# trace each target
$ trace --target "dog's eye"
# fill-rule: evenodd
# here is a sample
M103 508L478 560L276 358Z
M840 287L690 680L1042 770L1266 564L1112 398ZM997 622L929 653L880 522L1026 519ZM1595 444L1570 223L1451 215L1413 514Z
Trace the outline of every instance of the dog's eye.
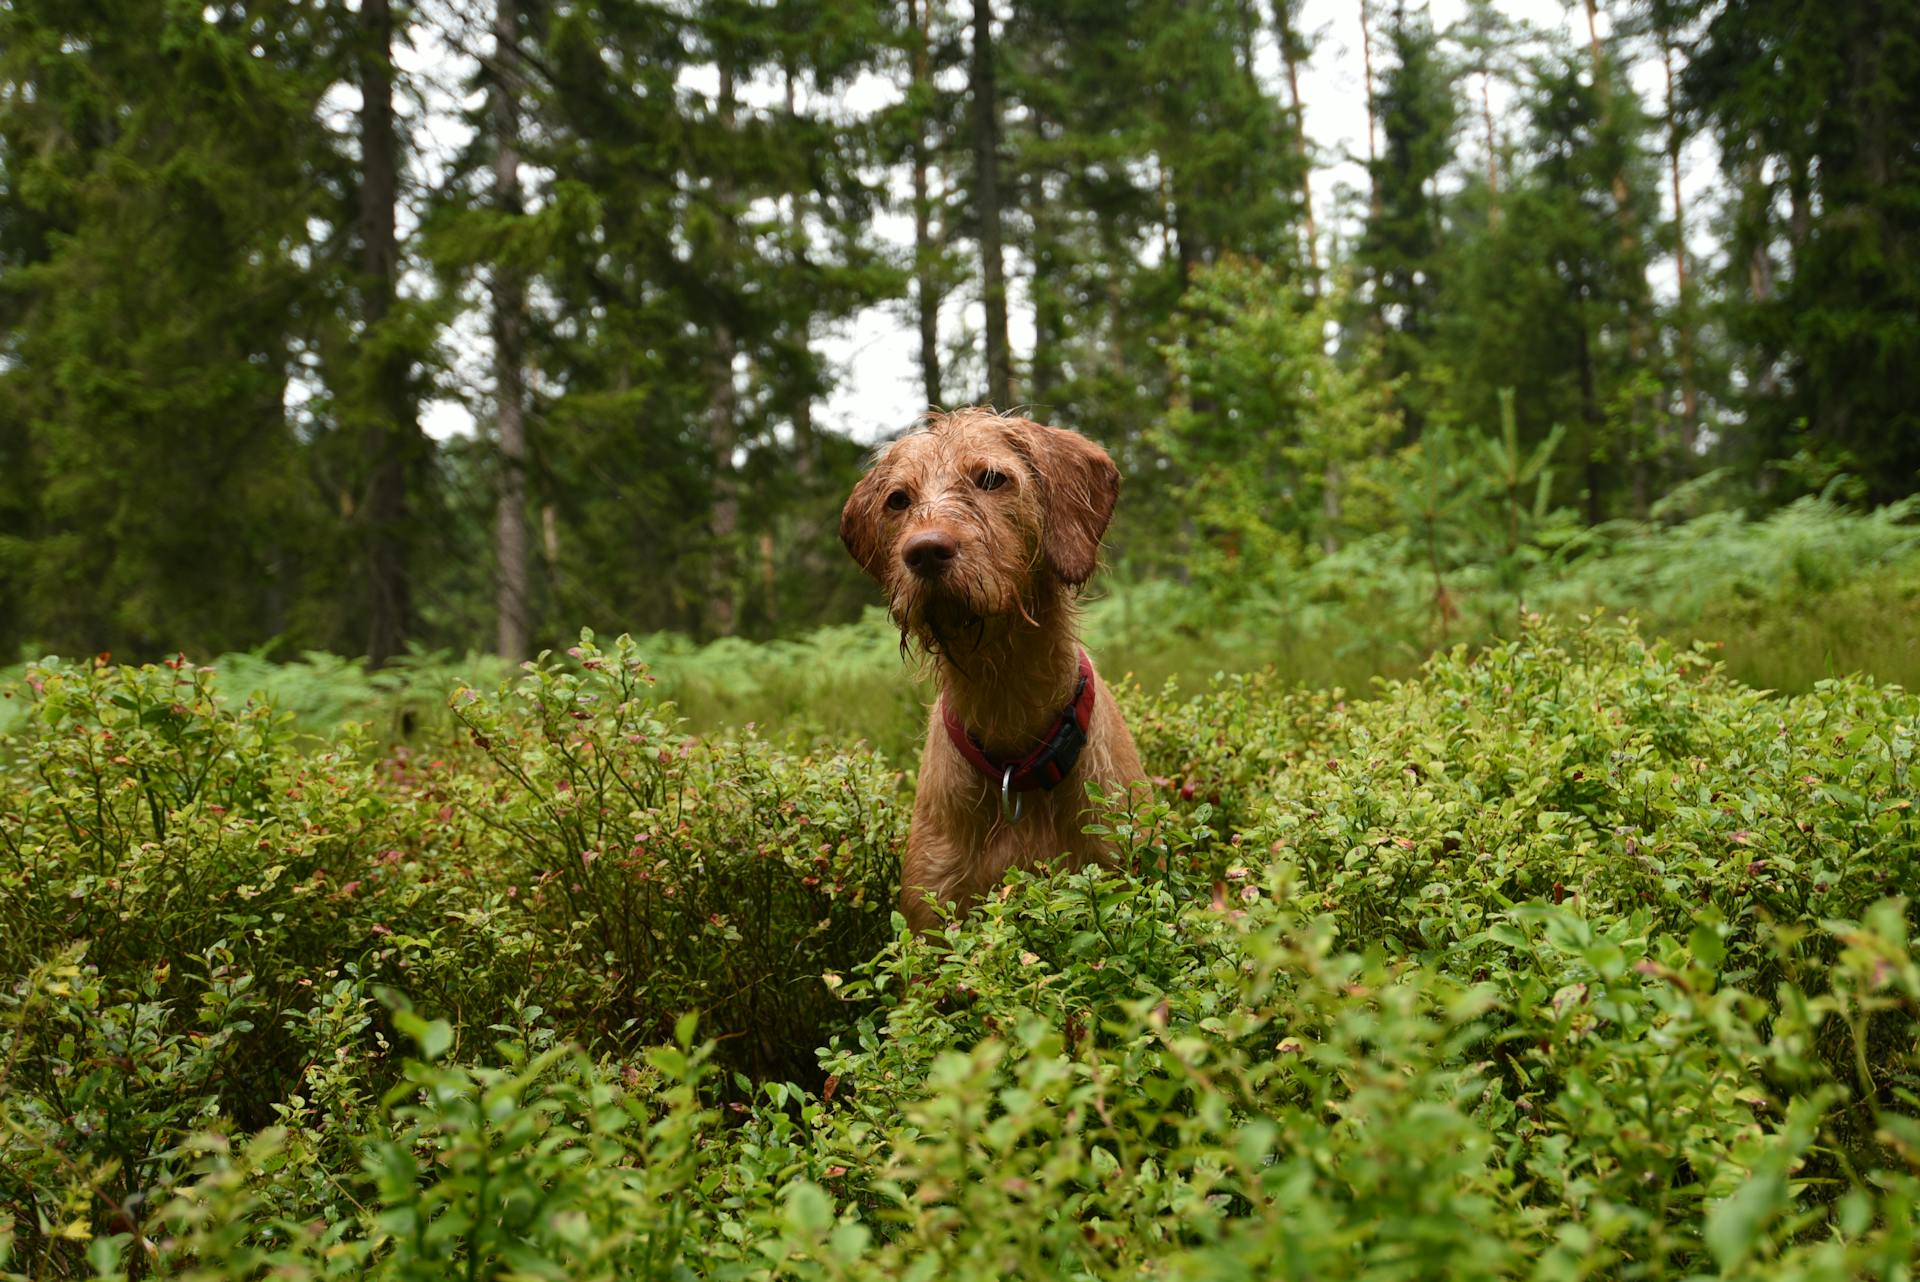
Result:
M905 489L892 491L886 500L886 507L893 511L904 511L910 506L910 497Z
M1002 487L1006 482L1008 477L997 471L989 469L981 472L975 480L980 489L990 491Z

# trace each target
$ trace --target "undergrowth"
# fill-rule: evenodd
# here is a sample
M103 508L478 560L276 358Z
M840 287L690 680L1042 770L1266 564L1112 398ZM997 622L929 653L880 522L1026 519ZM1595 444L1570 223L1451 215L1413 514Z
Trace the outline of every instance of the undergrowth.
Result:
M687 737L630 642L593 644L488 688L459 688L421 742L389 750L363 732L319 742L265 705L223 700L208 668L37 663L12 693L26 707L0 756L0 1277L1090 1278L1897 1277L1911 1273L1920 1175L1920 969L1912 949L1920 839L1913 810L1920 701L1897 687L1849 677L1777 697L1733 681L1706 648L1668 646L1615 623L1563 627L1529 614L1512 641L1449 652L1363 701L1297 688L1267 672L1120 696L1156 782L1155 799L1102 819L1123 857L1116 873L1013 879L937 947L899 935L893 903L908 784L881 756Z
M1438 585L1426 550L1403 536L1377 535L1321 557L1276 560L1183 581L1128 578L1125 560L1101 577L1083 606L1082 631L1105 672L1157 689L1170 678L1194 693L1214 674L1274 670L1284 682L1367 693L1376 677L1410 677L1431 654L1460 642L1486 646L1515 634L1523 609L1571 620L1584 613L1633 613L1646 632L1681 644L1712 639L1732 676L1762 688L1800 694L1826 678L1858 672L1920 688L1920 530L1913 501L1862 513L1809 498L1757 520L1730 511L1672 524L1621 524L1569 531L1564 542L1493 560L1474 547L1443 563ZM751 727L770 738L824 750L864 741L902 760L917 751L932 687L903 658L896 629L876 606L859 620L773 641L728 638L700 645L673 633L636 637L662 699L672 701L689 728L710 735ZM510 666L488 655L415 652L380 670L319 652L284 661L252 653L211 657L224 699L262 701L293 715L297 729L327 737L352 722L383 741L427 742L451 727L447 696L461 686L492 687L512 674ZM0 700L0 732L19 719L18 701ZM0 671L0 682L19 679L22 667Z

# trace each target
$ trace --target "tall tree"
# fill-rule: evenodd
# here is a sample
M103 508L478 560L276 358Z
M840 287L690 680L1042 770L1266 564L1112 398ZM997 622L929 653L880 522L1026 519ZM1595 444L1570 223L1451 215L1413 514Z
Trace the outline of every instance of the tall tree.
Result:
M1675 61L1681 18L1671 0L1649 0L1651 30L1660 50L1664 80L1664 127L1672 207L1671 230L1677 297L1673 315L1681 382L1680 448L1683 458L1690 461L1695 456L1700 425L1695 284L1690 268L1686 206L1682 183L1682 154L1687 134L1679 107Z
M479 267L512 252L531 276L528 364L541 373L534 468L559 536L545 604L556 627L583 621L708 633L760 631L834 609L841 584L822 592L817 540L827 494L838 486L848 455L814 420L828 375L812 336L904 283L872 246L871 123L830 110L839 90L875 64L879 17L805 0L770 6L715 0L693 6L616 0L593 8L526 9L529 74L525 163L531 212L496 246L489 220L462 213L449 258ZM746 86L773 85L769 101ZM707 75L705 94L685 89Z
M124 0L80 6L37 0L0 6L0 405L0 647L31 641L70 653L110 650L132 659L185 649L207 655L285 633L299 646L334 640L306 596L321 556L320 524L290 413L289 373L324 299L312 266L326 256L328 155L316 108L328 86L331 31L310 14L231 3L164 7Z
M727 30L721 26L714 37L718 82L712 118L722 147L713 160L709 190L712 203L710 243L716 277L714 306L709 309L709 348L705 366L708 389L708 443L712 481L709 519L707 630L716 635L730 635L736 628L735 574L740 505L733 457L738 443L735 333L730 312L738 259L736 215L738 196L730 168L734 158L728 145L736 126L736 54Z
M1192 272L1231 254L1255 255L1289 278L1308 272L1301 228L1305 169L1295 121L1248 68L1248 9L1236 0L1184 3L1173 0L1019 0L1007 10L999 91L1011 123L1006 132L1010 242L1028 267L1035 328L1032 391L1060 421L1086 425L1126 459L1136 450L1144 462L1147 433L1177 389L1165 355L1168 340L1187 341L1175 322Z
M422 442L410 380L409 351L386 327L396 308L401 268L396 222L402 163L395 116L393 46L396 24L390 0L363 0L357 37L356 71L359 91L358 275L360 394L356 408L365 481L360 514L364 583L367 594L365 647L369 663L379 667L401 652L415 621L412 578L410 494L421 473Z
M1376 198L1355 256L1367 290L1364 299L1374 330L1385 336L1384 361L1388 374L1404 380L1406 432L1417 437L1433 407L1434 392L1421 382L1430 369L1425 352L1444 296L1446 229L1436 180L1451 160L1459 107L1436 33L1424 15L1396 8L1384 32L1391 59L1378 94L1386 139L1372 174Z
M999 176L1000 162L1000 107L998 96L992 0L973 0L970 82L974 168L973 212L976 220L981 266L987 403L1006 410L1014 402L1003 241L1004 233Z
M1370 186L1369 216L1378 217L1381 198L1378 170L1378 117L1376 94L1377 79L1375 75L1373 55L1373 31L1368 0L1358 0L1363 59L1363 93L1367 122L1367 164Z
M929 186L934 144L929 135L936 91L932 73L932 23L935 0L906 0L910 75L907 97L911 132L910 165L912 182L914 298L919 343L919 363L923 399L928 407L940 405L943 400L938 316L941 299L932 226L934 202Z
M1920 162L1911 143L1920 131L1920 34L1905 7L1869 0L1813 7L1760 0L1750 4L1696 7L1705 29L1681 78L1684 95L1711 124L1739 189L1732 255L1736 300L1728 309L1728 326L1744 349L1746 441L1750 457L1792 460L1789 473L1814 486L1850 473L1864 496L1880 501L1912 492L1920 477L1920 332L1911 320L1920 310Z
M1518 35L1512 25L1490 0L1469 0L1467 14L1449 33L1460 47L1466 65L1478 82L1487 198L1487 221L1491 230L1498 231L1501 214L1501 147L1492 106L1492 84Z
M1304 265L1310 290L1317 292L1320 286L1319 235L1314 211L1312 189L1312 167L1305 128L1305 111L1300 84L1300 68L1311 54L1311 47L1300 27L1302 0L1274 0L1274 19L1278 46L1288 85L1291 141L1299 171L1299 192L1304 228Z
M1568 53L1542 65L1531 98L1533 168L1527 176L1527 211L1515 233L1533 240L1557 283L1532 296L1566 318L1554 327L1569 332L1573 366L1543 353L1547 366L1570 373L1578 409L1561 417L1577 425L1568 438L1583 467L1585 513L1593 523L1618 513L1623 492L1636 510L1644 513L1646 461L1650 446L1642 410L1647 393L1647 235L1656 201L1652 168L1636 142L1645 135L1645 121L1629 85L1614 83L1604 93L1578 58ZM1625 185L1627 214L1621 215L1621 183ZM1546 407L1538 404L1528 411L1531 418Z
M1312 50L1300 27L1303 0L1274 0L1273 8L1278 46L1288 85L1292 140L1299 169L1299 188L1303 226L1304 269L1307 295L1318 298L1323 290L1319 252L1319 234L1314 211L1312 187L1313 170L1305 128L1305 111L1300 82L1300 69ZM1343 461L1335 451L1325 451L1321 484L1322 519L1320 533L1321 550L1329 554L1338 551L1343 512Z
M526 475L528 459L525 384L526 284L518 264L505 255L493 266L493 318L495 398L499 475L495 523L497 654L510 661L519 662L531 654L532 611ZM495 0L492 100L494 199L497 211L507 220L523 214L520 167L520 118L516 69L519 32L517 0Z
M1618 64L1617 41L1603 41L1597 26L1601 0L1583 0L1589 39L1593 83L1599 108L1598 129L1617 162L1609 180L1619 232L1618 268L1633 274L1621 277L1631 290L1626 320L1629 359L1638 367L1646 367L1651 347L1651 297L1646 278L1643 234L1628 170L1640 146L1638 99L1624 113L1616 104L1616 97L1633 95L1631 84ZM1643 389L1630 397L1630 428L1627 441L1636 515L1645 518L1650 502L1656 456L1666 452L1656 440L1657 427L1652 421L1651 396Z

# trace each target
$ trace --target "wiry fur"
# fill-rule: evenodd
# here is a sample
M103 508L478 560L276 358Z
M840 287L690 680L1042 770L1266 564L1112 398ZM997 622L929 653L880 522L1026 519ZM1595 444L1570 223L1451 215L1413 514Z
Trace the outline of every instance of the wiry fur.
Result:
M1018 759L1038 746L1074 693L1079 673L1074 595L1091 574L1118 495L1119 472L1103 449L1074 433L979 408L932 414L919 428L884 448L844 506L840 535L850 554L882 586L905 646L914 641L932 664L944 695L990 756ZM936 704L930 720L903 872L901 912L916 930L929 930L938 919L928 899L966 909L1010 869L1059 860L1076 867L1108 858L1106 845L1080 831L1089 819L1088 783L1112 797L1144 784L1137 751L1105 683L1096 673L1096 703L1086 745L1070 775L1053 789L1021 793L1021 818L1010 823L1001 816L999 790L951 742ZM904 559L908 540L930 532L945 536L954 551L946 572L935 579L916 575ZM996 490L981 489L977 479L988 469L1007 478ZM908 498L904 510L890 510L887 499L898 491Z

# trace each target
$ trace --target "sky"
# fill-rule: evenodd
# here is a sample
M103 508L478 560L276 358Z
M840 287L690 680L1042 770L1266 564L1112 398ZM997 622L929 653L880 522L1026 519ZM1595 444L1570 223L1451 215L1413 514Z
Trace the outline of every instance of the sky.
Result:
M1359 193L1366 185L1367 127L1359 0L1306 0L1301 30L1314 40L1314 53L1300 75L1306 130L1314 154L1313 193L1324 239L1342 188ZM849 322L816 336L816 348L836 372L835 387L816 412L816 425L868 442L904 429L923 409L918 370L918 334L905 300L864 310ZM429 95L426 114L416 122L426 143L418 162L430 182L439 161L459 146L465 133L450 95ZM1584 8L1554 0L1495 0L1502 13L1542 30L1562 30L1582 48L1588 39ZM477 308L450 340L468 386L485 386L489 355L487 337ZM399 54L404 68L429 72L441 84L458 84L463 78L460 55L430 40ZM433 401L424 407L423 425L436 439L473 432L475 423L468 407L453 401ZM1010 336L1017 360L1030 351L1033 325L1017 263L1011 263ZM1699 198L1712 179L1712 157L1706 143L1697 140L1682 163L1690 209L1703 207ZM867 112L898 95L892 84L871 75L852 85L838 106L850 112ZM942 312L942 339L981 325L980 304L955 299ZM1284 102L1283 72L1269 32L1259 49L1256 70ZM1634 79L1645 99L1657 105L1664 90L1662 68L1649 58L1634 66ZM911 220L904 213L882 216L875 233L901 246L911 244ZM1496 80L1490 92L1498 130L1516 130L1520 123L1509 119L1513 90ZM1443 30L1466 14L1466 0L1429 0L1435 28ZM1656 263L1650 279L1656 293L1672 293L1673 271L1668 261ZM1462 139L1464 156L1480 155L1471 126ZM1708 248L1696 218L1691 240L1697 254ZM711 91L698 74L686 78L687 89ZM1461 87L1477 101L1479 87L1476 81Z

